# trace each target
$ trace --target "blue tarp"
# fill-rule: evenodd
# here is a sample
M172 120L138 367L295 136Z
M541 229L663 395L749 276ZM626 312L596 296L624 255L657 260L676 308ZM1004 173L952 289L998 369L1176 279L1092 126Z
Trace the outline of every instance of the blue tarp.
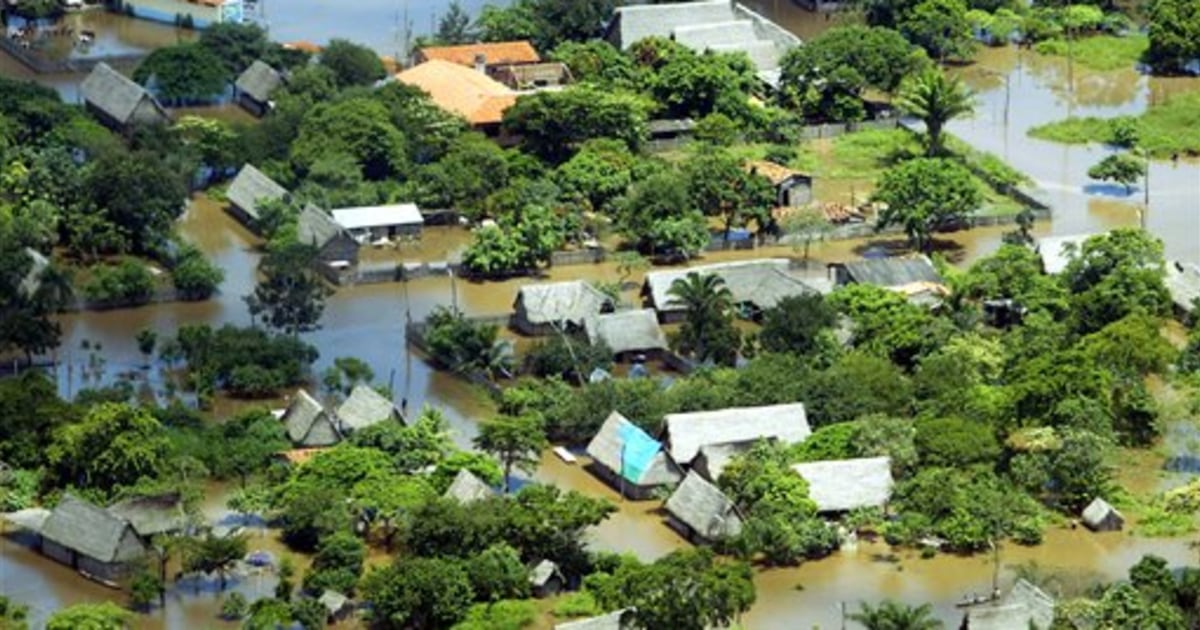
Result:
M622 462L620 474L627 480L634 483L638 483L647 469L651 466L655 457L662 448L661 444L631 422L622 420L618 430L621 447L621 456Z

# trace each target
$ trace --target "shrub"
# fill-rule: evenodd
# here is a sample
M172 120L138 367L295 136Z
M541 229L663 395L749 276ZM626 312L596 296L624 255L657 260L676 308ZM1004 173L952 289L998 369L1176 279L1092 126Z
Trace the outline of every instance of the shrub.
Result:
M173 273L173 282L182 300L203 300L212 296L224 278L224 271L205 258L203 254L194 248L188 248L179 258Z
M153 275L143 264L136 260L127 258L115 266L103 266L96 268L93 279L84 287L84 292L88 300L104 306L134 306L148 303L154 294L155 282Z
M234 591L228 595L222 603L221 610L221 618L228 620L237 620L243 618L248 612L249 606L247 600L241 593Z

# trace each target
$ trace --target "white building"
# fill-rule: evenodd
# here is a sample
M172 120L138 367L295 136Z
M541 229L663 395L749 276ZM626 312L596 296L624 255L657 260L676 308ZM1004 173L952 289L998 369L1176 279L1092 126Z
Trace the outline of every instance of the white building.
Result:
M336 209L331 212L335 221L347 230L359 243L404 237L419 238L424 222L423 216L416 204L395 204L390 205Z

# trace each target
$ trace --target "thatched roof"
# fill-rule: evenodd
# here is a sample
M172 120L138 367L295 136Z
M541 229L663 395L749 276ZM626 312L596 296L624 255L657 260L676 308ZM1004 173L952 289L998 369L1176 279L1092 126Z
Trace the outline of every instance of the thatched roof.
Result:
M628 608L604 614L599 616L556 624L553 630L628 630L634 627L632 621L634 609Z
M586 453L596 462L622 476L630 483L641 486L659 486L677 482L681 475L670 463L661 444L618 412L612 411L587 447Z
M327 423L336 433L336 425L331 419L328 411L316 400L304 390L297 390L296 394L284 413L282 419L289 437L294 444L307 447L326 446L336 443L336 439L332 441L315 437L313 429L321 423Z
M667 501L664 507L675 518L689 527L700 536L709 540L715 540L729 536L736 536L741 530L742 522L732 501L727 497L714 485L705 480L697 473L693 471L687 475Z
M582 327L587 318L598 315L612 308L612 300L589 283L581 280L526 285L519 288L516 299L516 305L524 310L526 319L533 324L571 324Z
M792 469L808 482L810 498L816 503L820 512L842 512L859 508L883 506L889 500L894 483L891 473L891 463L888 457L866 458L812 462L794 465Z
M857 283L874 285L887 288L898 288L912 286L942 285L944 281L928 257L922 256L895 258L865 259L840 263L852 281Z
M759 309L766 309L774 306L785 297L817 292L816 289L790 274L790 263L787 259L773 258L698 266L686 268L650 272L646 274L643 293L649 297L653 307L660 313L683 311L684 307L676 302L670 294L670 289L675 280L684 278L692 272L702 276L711 274L721 277L732 295L734 304L750 304Z
M350 395L338 408L336 413L342 428L351 431L355 431L363 429L378 423L390 420L401 420L401 414L392 402L367 385L359 384L354 387Z
M1007 630L1032 628L1049 629L1054 619L1055 600L1040 589L1024 579L1018 579L1009 593L994 604L968 609L967 614L967 626L972 630Z
M19 527L36 533L40 533L47 519L49 518L51 511L44 508L29 508L3 514L3 518L9 522Z
M129 522L112 514L97 506L67 494L51 512L41 528L41 535L46 539L102 562L118 562L134 559L129 557L120 557L122 540L132 528Z
M753 407L735 407L711 411L669 414L665 418L670 453L675 462L682 465L693 460L702 446L722 444L753 442L759 439L776 440L785 444L792 444L804 441L811 433L803 403L788 404Z
M177 492L156 496L134 497L120 501L106 508L109 513L130 523L139 536L146 538L159 534L181 531L187 526L187 518L181 497Z
M754 442L737 442L735 443L728 443L705 445L700 448L698 458L693 461L693 466L710 481L718 481L725 467L737 456L747 451L754 446ZM699 465L699 461L703 461L703 470Z
M102 62L96 65L80 86L80 95L86 102L121 124L126 124L132 121L135 112L144 99L148 99L153 105L166 118L165 112L143 87L115 70L106 63Z
M1037 249L1043 263L1043 268L1047 274L1055 275L1064 271L1071 259L1067 252L1071 251L1078 256L1079 249L1086 240L1097 235L1092 233L1078 234L1045 237L1038 239Z
M329 214L314 205L309 204L300 213L297 223L297 240L302 243L311 245L320 248L345 231Z
M667 349L667 339L660 326L655 311L648 309L641 309L616 312L594 316L586 320L585 327L590 342L595 345L602 341L616 354L631 352L643 352Z
M260 60L256 60L236 79L235 86L238 91L249 96L260 103L266 103L269 99L272 92L283 84L283 76L271 66Z
M1186 312L1192 312L1194 301L1200 298L1200 265L1175 261L1169 261L1165 267L1165 283L1174 304L1180 310Z
M496 492L493 488L468 470L464 468L459 471L443 496L454 499L460 503L467 504L495 496Z
M245 164L228 187L226 195L228 200L252 218L259 219L258 205L261 201L282 199L288 194L287 190L251 164Z
M1094 530L1101 529L1110 515L1115 515L1122 523L1125 517L1114 507L1102 498L1097 497L1085 508L1081 514L1081 519L1085 525Z

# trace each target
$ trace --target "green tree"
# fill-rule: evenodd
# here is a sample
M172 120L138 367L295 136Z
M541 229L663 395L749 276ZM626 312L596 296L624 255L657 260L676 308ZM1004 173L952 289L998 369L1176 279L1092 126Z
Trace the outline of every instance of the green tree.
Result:
M1138 158L1128 153L1116 153L1107 156L1099 162L1088 169L1088 177L1095 180L1112 181L1123 186L1129 195L1132 191L1132 185L1145 176L1147 170L1146 161Z
M354 86L367 86L385 77L386 73L382 62L376 53L367 47L342 39L335 38L331 40L321 53L319 59L320 65L331 70L337 85L342 88Z
M498 6L490 3L483 6L475 23L480 40L486 42L498 42L535 39L539 48L545 42L540 41L541 29L535 9L530 2L516 2L508 6Z
M259 268L261 279L252 295L246 297L251 315L272 329L292 335L317 329L324 309L326 297L331 293L314 267L317 261L317 252L314 246L296 242L291 242L272 246L261 260Z
M135 574L130 584L129 600L131 608L141 611L148 611L155 600L159 599L165 587L157 572L147 569L143 569Z
M128 240L128 247L120 247L105 253L155 253L164 245L175 221L182 214L187 196L183 178L175 172L158 156L148 152L120 153L102 153L95 158L85 178L85 186L102 216L115 225Z
M184 570L189 572L214 573L218 575L220 591L225 589L229 571L234 563L244 557L247 551L247 539L243 536L235 536L217 537L209 534L202 538L194 539L190 545L186 548L184 556Z
M170 445L162 426L147 410L118 403L103 403L92 407L79 422L61 426L55 432L46 454L50 474L59 487L73 485L79 488L111 492L120 486L133 484L142 477L154 477L166 466Z
M498 543L489 547L468 561L464 565L478 601L491 602L508 599L525 599L529 597L530 586L528 570L521 561L518 551L504 543Z
M942 136L944 127L949 121L962 116L971 114L974 108L974 96L959 78L945 74L937 69L930 69L908 79L901 86L897 102L898 107L906 113L921 119L925 126L927 154L930 158L941 155L944 149ZM959 0L947 0L954 3Z
M919 419L915 425L916 429L915 444L922 463L929 466L939 466L961 468L976 464L993 465L1001 454L1001 447L992 429L978 422L953 418Z
M577 153L556 169L556 178L565 191L579 196L587 200L589 206L596 211L608 211L614 200L626 191L633 182L638 161L625 143L613 139L601 138L584 142Z
M665 170L651 175L644 180L633 185L625 195L616 202L618 209L618 223L622 233L635 245L636 249L651 256L689 257L703 248L709 241L707 224L702 214L692 206L690 195L683 177L677 171Z
M340 156L350 156L355 160L366 180L375 181L387 179L406 172L408 168L408 148L405 136L392 122L390 113L383 103L364 95L315 105L305 113L290 151L292 160L303 171L313 170L318 162Z
M182 299L187 300L205 300L215 294L219 286L224 281L224 271L212 263L196 247L185 247L177 259L176 264L172 272L172 280Z
M840 358L826 370L816 373L810 395L806 400L810 421L815 426L848 421L870 414L908 415L912 401L912 386L910 380L901 370L888 360L860 352L851 352Z
M504 114L504 126L506 130L521 138L525 150L553 163L561 163L567 160L584 141L597 138L610 138L622 141L632 150L639 149L647 133L647 118L651 107L643 97L627 93L604 90L595 86L581 84L559 91L544 91L520 97Z
M28 616L28 606L21 604L10 599L9 597L0 595L0 626L8 630L27 630L28 626L27 618Z
M708 627L729 625L755 602L756 596L750 566L744 563L720 561L709 548L673 552L651 564L644 565L635 561L622 562L613 573L598 573L588 577L585 583L603 609L633 608L637 625L647 628L676 628L680 630L701 630ZM696 606L695 602L705 602L704 606Z
M1194 3L1187 0L1155 0L1149 3L1148 24L1149 46L1144 59L1157 74L1174 74L1184 72L1187 65L1200 56L1200 8Z
M562 43L550 52L549 59L566 64L575 80L619 87L630 88L634 86L637 73L631 59L607 41L601 40L593 40L584 42L567 41Z
M439 18L438 27L434 36L437 42L443 45L457 45L471 43L473 37L469 31L471 19L458 0L453 0L447 8L445 13Z
M62 5L56 0L17 0L12 6L11 10L15 14L29 19L36 20L55 16L62 13Z
M239 620L245 617L248 613L249 605L245 597L240 593L235 591L226 596L222 603L220 613L221 617L226 620Z
M975 48L967 13L968 7L964 0L923 0L906 13L897 26L899 31L911 42L925 49L930 57L944 61L948 59L968 59Z
M513 468L517 468L531 474L537 467L540 460L541 452L549 446L540 420L534 416L521 416L519 417L499 417L481 425L479 434L475 439L476 447L497 457L500 461L504 470L504 486L506 494L510 489Z
M878 184L873 199L887 204L887 208L880 211L877 230L892 225L901 225L916 247L923 252L931 251L931 235L942 228L969 218L981 205L983 197L978 185L967 169L954 161L932 158L921 158L904 162L885 171Z
M131 617L130 613L112 602L104 602L96 604L77 604L60 610L52 614L46 622L46 630L123 630L128 627L128 623Z
M449 627L464 617L472 603L473 593L468 576L457 561L431 558L405 558L387 567L369 572L362 582L362 597L372 603L371 621L379 627L392 629L434 627Z
M155 50L140 64L133 76L134 80L144 85L153 85L158 96L168 102L184 104L216 98L225 90L228 78L220 59L206 47L197 43L182 43Z
M865 602L860 604L859 611L849 615L849 619L861 624L868 630L936 630L942 628L943 624L934 618L932 606L928 604L924 604L917 606L908 606L889 599L882 602L875 607Z
M157 342L157 333L151 329L143 329L136 334L136 340L138 349L145 359L147 367L155 349Z
M699 361L713 361L731 366L735 359L740 346L740 335L732 321L733 296L721 277L714 274L701 274L690 271L685 277L676 279L668 290L671 305L685 308L685 321L672 341L678 350L694 357Z
M837 320L837 312L820 294L814 293L786 297L762 313L762 329L759 335L759 340L764 349L773 352L788 352L800 355L808 355L819 349L821 334L832 328Z
M749 171L743 168L740 160L730 152L718 149L707 149L694 154L684 164L683 171L687 187L691 194L693 205L706 215L722 218L726 240L732 227L745 225L752 219L760 231L767 225L775 199L775 193L770 181L753 170Z
M1097 330L1132 313L1162 316L1169 312L1169 299L1163 280L1163 253L1161 241L1146 232L1135 229L1119 229L1087 239L1071 258L1062 276L1072 296L1071 302L1079 331L1085 333Z
M338 532L321 540L311 566L303 581L304 591L318 595L327 589L346 594L352 594L362 573L366 554L366 546L359 538L348 532Z

